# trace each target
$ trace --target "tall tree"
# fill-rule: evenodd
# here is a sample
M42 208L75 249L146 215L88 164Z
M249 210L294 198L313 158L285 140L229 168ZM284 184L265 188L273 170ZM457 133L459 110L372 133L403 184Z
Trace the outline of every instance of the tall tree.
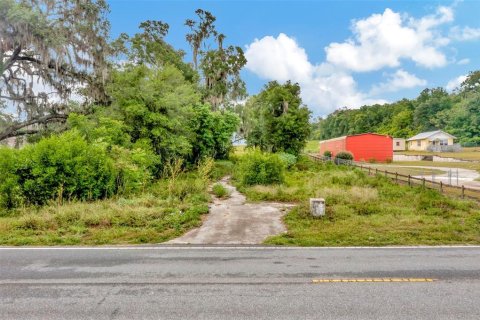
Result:
M0 97L10 108L15 106L17 111L14 123L0 132L0 139L37 132L41 127L53 122L64 122L68 113L67 101L74 91L87 101L103 101L105 97L102 83L106 76L106 56L109 52L107 40L109 24L106 18L108 7L104 0L1 0L0 7Z
M153 20L148 20L141 23L138 27L144 31L133 36L122 33L119 38L112 43L116 53L120 55L125 55L127 60L133 63L140 64L144 64L151 67L160 67L170 65L174 66L181 71L186 79L191 82L196 84L199 79L198 73L192 67L189 63L184 62L185 51L181 50L177 50L165 41L164 38L168 33L169 29L169 25L161 21Z
M273 80L267 84L262 92L256 96L252 98L252 103L247 104L251 111L250 115L252 123L246 137L248 145L253 146L257 146L264 150L274 152L285 152L295 154L299 154L304 147L311 130L309 122L310 111L302 103L299 84L288 81L283 85Z
M198 22L192 19L186 19L185 25L191 29L191 33L186 35L186 40L190 43L192 50L194 66L196 70L198 67L198 56L201 49L206 40L212 36L217 36L214 23L217 19L209 12L198 8L195 12L198 18Z
M246 89L245 84L240 76L240 72L247 62L243 51L240 47L230 45L224 49L224 41L226 36L216 30L214 23L216 19L210 12L199 9L195 11L198 17L198 21L187 19L185 24L192 30L186 37L192 48L194 68L201 70L204 101L212 106L212 110L216 110L231 101L235 101L246 97ZM198 64L198 57L200 57L200 64ZM213 43L209 42L213 37ZM214 44L217 48L211 48Z

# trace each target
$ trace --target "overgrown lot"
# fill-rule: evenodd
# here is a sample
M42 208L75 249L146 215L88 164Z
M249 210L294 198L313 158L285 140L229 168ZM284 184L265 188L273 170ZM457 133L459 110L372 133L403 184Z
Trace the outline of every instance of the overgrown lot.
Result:
M29 206L0 212L0 245L89 245L114 244L159 243L174 238L201 224L201 216L207 213L210 196L207 191L208 184L222 176L229 170L230 162L218 162L212 172L202 167L197 170L182 173L174 178L162 179L154 183L143 192L126 196L88 202L67 202L59 204L52 201L49 205L38 207Z
M302 158L286 172L283 184L271 185L240 186L240 190L246 193L249 200L256 201L262 200L292 202L299 205L284 217L288 230L286 234L267 239L267 244L311 246L348 246L399 245L476 244L480 243L480 209L478 203L445 197L436 191L416 187L398 186L381 176L371 177L356 169L328 164L315 163ZM326 216L322 218L314 218L309 215L308 199L312 197L324 197L327 203Z

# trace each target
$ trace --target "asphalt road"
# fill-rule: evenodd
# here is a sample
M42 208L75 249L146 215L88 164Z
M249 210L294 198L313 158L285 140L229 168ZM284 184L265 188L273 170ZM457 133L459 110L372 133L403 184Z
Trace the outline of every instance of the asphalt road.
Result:
M431 248L286 248L241 247L126 247L122 248L0 248L0 319L250 319L476 319L480 319L480 247ZM322 280L343 279L388 281L392 279L437 279L433 282L342 282L312 283L314 279Z

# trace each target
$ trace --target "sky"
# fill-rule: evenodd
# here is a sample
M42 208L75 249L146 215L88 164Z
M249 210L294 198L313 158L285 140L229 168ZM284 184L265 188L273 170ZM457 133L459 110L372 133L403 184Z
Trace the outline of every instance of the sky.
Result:
M138 26L144 20L160 20L170 25L170 31L165 40L177 48L190 53L191 49L184 38L188 30L184 23L186 18L195 18L194 11L199 8L210 11L217 19L215 24L218 31L226 35L225 45L242 46L248 61L242 73L249 95L257 94L268 81L276 80L283 83L288 80L300 83L303 102L311 109L314 116L324 116L341 107L356 108L366 104L393 102L403 98L415 98L424 88L443 87L452 92L463 80L469 72L480 69L480 1L354 1L334 0L288 1L210 1L108 0L110 7L111 37L115 38L122 32L133 34L139 31ZM191 53L185 57L191 62Z

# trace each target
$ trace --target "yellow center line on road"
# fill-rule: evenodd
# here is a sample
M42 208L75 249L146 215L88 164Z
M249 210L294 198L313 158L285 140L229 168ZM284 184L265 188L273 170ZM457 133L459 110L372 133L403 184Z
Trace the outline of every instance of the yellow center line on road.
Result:
M313 278L312 283L316 284L321 283L355 283L359 282L364 283L369 282L432 282L437 281L437 279L429 278L351 278L349 279L314 279Z

